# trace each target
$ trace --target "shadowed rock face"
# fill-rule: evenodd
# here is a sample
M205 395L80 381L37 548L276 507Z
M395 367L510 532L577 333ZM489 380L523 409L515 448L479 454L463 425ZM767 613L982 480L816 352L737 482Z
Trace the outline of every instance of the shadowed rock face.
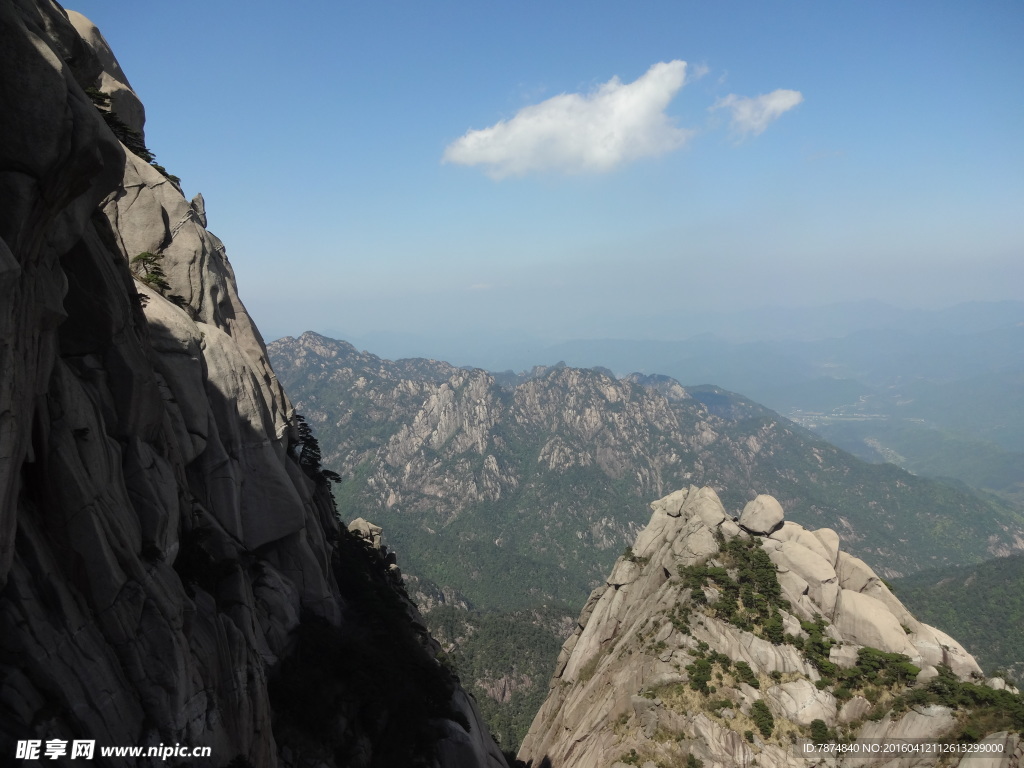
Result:
M472 703L435 661L436 650L384 555L338 526L326 481L313 467L301 468L291 406L269 366L263 341L240 300L222 242L208 232L201 198L187 202L174 182L121 145L83 89L93 87L108 92L121 121L141 134L143 110L102 36L88 20L43 0L0 2L0 413L0 756L9 757L19 739L95 739L98 746L174 744L212 747L215 766L240 756L253 765L503 765ZM133 278L131 260L145 251L158 257L166 282ZM375 679L349 673L365 654L374 661ZM304 701L318 703L317 718L298 716Z
M771 497L759 496L737 521L728 516L713 489L690 487L653 503L650 524L639 533L631 551L618 560L604 586L595 590L558 658L548 697L535 719L519 753L520 760L566 768L635 764L686 765L690 755L709 766L803 766L809 763L791 747L791 739L807 738L816 719L829 729L846 728L851 739L943 739L957 726L957 712L932 703L883 712L858 693L840 689L841 672L863 663L858 654L905 654L904 681L862 687L882 704L937 677L943 664L960 680L980 680L980 670L974 659L951 637L916 620L866 564L840 550L838 536L829 529L811 531L783 519L782 507ZM884 764L894 767L937 764L937 755ZM758 708L774 718L767 736L758 726ZM992 738L1009 740L1005 766L1020 740L1004 733ZM772 619L758 618L758 602L774 607ZM995 690L1006 684L996 679L988 685ZM853 677L848 685L861 691Z

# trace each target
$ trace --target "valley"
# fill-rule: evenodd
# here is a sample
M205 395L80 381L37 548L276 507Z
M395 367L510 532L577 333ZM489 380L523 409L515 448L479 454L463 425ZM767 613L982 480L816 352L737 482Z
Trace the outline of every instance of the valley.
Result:
M910 474L891 464L869 464L827 443L811 431L739 395L712 386L686 387L668 376L635 374L616 379L609 370L537 366L521 374L495 374L424 359L389 361L316 333L271 342L268 349L278 375L320 438L324 463L341 476L335 492L343 519L363 517L383 527L385 540L398 554L402 569L417 578L409 587L426 614L427 621L488 713L503 744L518 743L529 708L544 695L543 655L527 655L512 665L481 638L512 615L532 633L531 648L553 647L564 638L568 621L647 520L649 503L674 487L712 485L733 515L760 491L780 498L794 522L837 529L848 549L888 578L1010 554L1024 547L1024 517L1008 500Z
M975 752L1000 752L994 768L1024 766L1024 500L1024 301L989 300L918 311L867 300L800 309L759 306L839 288L842 265L900 297L920 253L971 267L953 278L953 295L1012 296L1004 287L961 291L960 281L1018 251L963 230L969 254L942 254L928 238L835 241L838 228L885 232L885 218L857 204L836 152L800 162L826 123L759 135L808 98L791 117L832 115L818 52L793 70L808 85L748 81L761 95L726 94L726 59L775 79L734 32L738 20L787 55L794 40L756 4L736 9L653 7L616 18L583 6L545 9L544 25L517 6L434 7L321 4L314 15L269 5L241 14L227 4L137 4L130 13L92 1L139 87L168 91L147 110L97 23L50 0L0 1L0 765L97 763L114 768L191 767L185 752L207 755L209 768L807 768L857 768L841 754L807 762L816 747L910 741L950 747L951 759L901 758L886 768L979 767ZM741 45L708 50L712 64L646 60L658 31L665 54L703 48L720 22ZM290 326L270 345L241 297L234 268L244 266L273 325ZM965 201L889 186L920 204L929 238L947 198L960 219ZM382 344L354 344L304 329L351 322ZM167 54L185 47L196 86L186 88ZM802 255L825 249L829 268L813 282ZM208 225L207 199L218 230L241 244L237 264ZM285 93L308 114L267 107L267 94ZM1001 185L977 183L1001 202L1017 199ZM871 173L863 199L877 206L879 178ZM913 212L891 207L901 229L913 230ZM282 188L291 193L271 215L261 213ZM185 196L183 176L208 193Z

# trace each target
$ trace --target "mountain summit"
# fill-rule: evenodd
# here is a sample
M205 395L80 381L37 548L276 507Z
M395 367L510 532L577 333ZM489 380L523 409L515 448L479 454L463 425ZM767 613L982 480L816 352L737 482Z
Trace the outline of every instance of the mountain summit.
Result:
M650 522L589 600L558 659L549 694L523 743L519 759L564 768L639 765L772 766L855 765L829 758L810 764L798 748L814 741L893 744L904 740L967 742L1000 730L983 742L1004 751L1003 760L992 765L1009 766L1015 751L1024 752L1020 736L1006 734L1024 727L1024 700L999 678L981 684L981 670L971 655L944 633L916 620L865 562L842 551L838 535L830 529L809 530L786 519L777 500L762 494L747 504L737 520L728 515L713 489L690 487L653 502ZM940 759L933 755L884 765L936 765Z

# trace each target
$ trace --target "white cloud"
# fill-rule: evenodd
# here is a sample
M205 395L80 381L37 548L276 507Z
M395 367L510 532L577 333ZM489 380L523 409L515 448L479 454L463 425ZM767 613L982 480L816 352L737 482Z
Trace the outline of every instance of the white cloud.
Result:
M635 82L623 84L616 76L590 94L562 94L522 109L511 119L481 130L471 130L446 148L442 161L471 166L482 165L494 179L537 172L554 171L566 173L604 172L639 158L660 155L681 147L694 132L677 127L664 111L686 80L686 61L676 61L656 63Z
M803 101L803 96L799 91L780 89L752 98L731 94L718 100L710 109L714 110L725 108L731 112L731 125L734 131L743 135L749 134L758 135L764 131L770 123Z

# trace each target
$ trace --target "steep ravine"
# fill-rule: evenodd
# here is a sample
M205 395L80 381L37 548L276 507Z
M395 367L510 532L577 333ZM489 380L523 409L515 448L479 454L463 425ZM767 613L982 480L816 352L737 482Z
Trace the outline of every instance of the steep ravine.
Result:
M312 438L297 431L291 406L270 366L263 341L240 300L223 244L207 230L203 199L185 200L176 180L145 159L142 107L101 35L86 19L45 0L0 2L0 420L0 763L13 759L18 740L95 740L97 746L210 746L210 766L499 766L505 764L471 700L436 659L437 649L382 551L338 524L326 480L314 459ZM165 764L158 758L99 758L97 765Z

